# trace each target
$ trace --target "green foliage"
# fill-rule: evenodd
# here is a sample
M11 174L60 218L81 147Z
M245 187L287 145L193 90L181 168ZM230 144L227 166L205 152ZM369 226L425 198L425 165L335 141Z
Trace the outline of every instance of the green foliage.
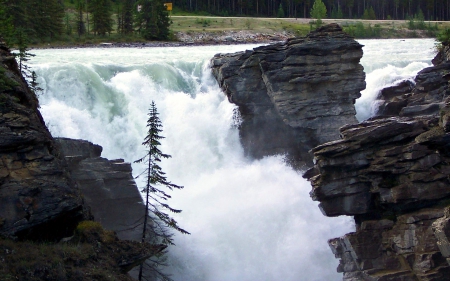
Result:
M423 30L427 29L427 27L424 21L424 17L423 13L421 9L419 9L418 13L413 16L408 18L408 29L413 30Z
M436 39L440 42L441 45L449 45L450 43L450 28L447 28L443 30L438 34Z
M170 228L184 234L191 234L180 227L174 219L169 213L179 213L182 211L169 206L166 202L171 197L165 189L171 190L176 189L181 189L184 187L169 182L166 177L159 164L163 158L170 158L171 156L162 152L158 147L161 145L160 140L165 138L159 134L162 132L162 125L157 112L156 104L152 101L148 116L147 124L148 132L142 144L148 149L145 156L135 161L135 163L145 162L147 166L146 170L141 174L146 174L146 186L141 190L145 195L145 203L144 218L142 236L142 243L147 239L147 232L150 231L154 243L161 243L165 245L173 245L172 233L168 232ZM139 275L139 280L142 280L143 265L141 265ZM148 218L152 219L152 224L148 227ZM164 274L160 274L165 280L169 280Z
M195 23L203 26L204 27L210 26L211 22L211 20L210 19L202 18L203 19L196 18Z
M72 31L71 18L69 13L66 13L64 19L65 27L65 31L66 35L71 35L72 33Z
M37 82L37 76L35 72L36 71L31 71L31 81L29 82L29 86L34 93L38 96L39 96L39 92L40 94L43 90L39 85Z
M96 35L104 36L108 33L109 35L113 29L113 21L111 17L112 16L111 9L111 0L90 0L88 3L88 10L92 15L93 30Z
M357 22L357 23L353 25L349 25L345 27L344 26L344 31L354 37L357 38L361 39L366 38L380 38L381 36L381 27L379 24L375 24L373 28L371 24L367 25L369 26L363 26L365 25L361 22Z
M368 8L370 9L365 9L363 14L362 19L369 20L376 20L376 17L375 12L373 8L373 7Z
M109 231L105 230L99 222L91 221L83 221L78 224L75 230L75 241L80 242L85 242L92 243L96 242L109 243L113 242L116 239L113 231Z
M283 18L285 17L285 13L283 9L283 8L281 1L277 12L277 17L279 18Z
M29 57L35 56L35 55L28 52L28 39L26 33L20 28L16 31L15 35L14 42L17 47L19 52L17 53L13 53L18 59L19 69L23 76L28 78L31 77L31 73L26 63L29 59Z
M321 1L323 0L315 0L310 12L312 18L315 18L318 23L321 23L321 20L327 17L327 10L325 4Z
M85 24L83 18L83 13L85 9L85 1L83 0L77 0L76 5L77 18L76 23L76 30L79 37L82 35L84 35L86 33L86 29Z
M14 36L14 28L12 18L8 13L6 9L5 2L7 0L0 0L0 38L3 38L8 46L10 46Z
M63 19L65 14L63 6L59 0L28 0L24 1L16 0L0 0L0 14L2 9L6 16L7 14L7 22L6 29L11 24L15 30L22 29L22 31L26 33L27 37L34 41L46 41L53 40L62 34L64 30L64 23ZM0 24L4 26L5 18L5 17L0 15ZM6 28L3 26L0 30Z
M129 34L133 33L134 19L133 15L134 13L134 0L123 0L122 17L122 25L121 32L125 34Z
M331 18L336 19L340 19L344 18L343 13L340 6L339 5L338 9L333 8L331 14Z
M189 234L188 232L178 226L175 220L167 213L162 210L165 209L173 213L179 213L182 211L170 207L165 201L172 197L161 188L166 188L170 190L177 189L182 189L183 187L169 182L166 177L159 164L163 158L170 158L170 155L162 153L159 147L161 145L160 140L165 137L159 135L162 131L162 124L159 118L156 105L153 101L148 116L150 117L147 121L148 132L143 143L142 144L148 149L148 153L143 157L134 162L137 163L146 162L148 166L145 172L147 177L147 185L142 191L146 196L146 204L149 208L146 208L146 215L148 215L148 210L167 226L176 230L184 234ZM162 233L163 243L167 243L172 244L172 240Z
M149 40L167 40L170 36L170 32L169 28L171 23L169 16L162 0L138 0L137 5L141 7L140 11L137 12L136 19L136 25L138 30L144 39Z

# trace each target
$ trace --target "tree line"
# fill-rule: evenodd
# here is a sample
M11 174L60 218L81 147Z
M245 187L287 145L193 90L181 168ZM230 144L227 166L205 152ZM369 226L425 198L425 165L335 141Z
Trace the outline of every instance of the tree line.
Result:
M406 20L422 12L426 20L450 20L450 0L323 0L328 12L326 17L331 18L360 19L372 12L373 19L384 20L392 19L399 20ZM237 16L242 15L249 16L276 17L281 15L285 17L296 17L309 18L311 9L315 0L173 0L174 6L186 11L205 11L215 15L232 16Z
M170 37L170 19L163 2L171 2L177 10L221 16L289 17L310 18L315 0L64 0L0 0L0 33L6 38L10 32L19 30L32 40L32 43L47 42L65 35L78 36L89 34L97 36L107 36L113 32L126 35L131 34L137 34L148 40L160 39L164 40ZM322 0L326 10L325 18L395 20L406 20L417 18L424 20L450 20L450 0Z
M72 0L68 1L56 0L0 0L0 35L7 41L13 42L18 30L33 42L48 42L60 38L64 35L83 35L90 34L98 36L106 36L114 32L125 34L137 33L147 40L160 39L168 39L170 22L163 0Z

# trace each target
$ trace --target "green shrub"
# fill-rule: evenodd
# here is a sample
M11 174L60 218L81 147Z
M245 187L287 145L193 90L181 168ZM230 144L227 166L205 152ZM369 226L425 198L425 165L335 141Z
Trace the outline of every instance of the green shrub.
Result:
M79 242L94 242L96 241L105 243L109 243L115 241L115 236L113 232L105 230L100 223L93 221L81 221L75 230L75 240Z
M450 41L450 28L447 28L443 30L437 35L437 40L443 45L449 45Z

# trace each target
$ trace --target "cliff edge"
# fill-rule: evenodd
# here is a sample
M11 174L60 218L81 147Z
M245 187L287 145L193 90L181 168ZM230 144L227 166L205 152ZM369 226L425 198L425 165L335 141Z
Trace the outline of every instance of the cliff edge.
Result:
M65 167L65 163L38 110L38 101L34 93L30 91L18 68L15 58L4 45L0 42L0 207L0 235L7 237L14 237L26 239L58 239L71 234L79 221L84 218L81 194L74 185Z
M39 104L35 94L30 90L19 69L14 56L0 40L0 262L0 280L134 280L126 273L150 257L157 255L166 248L166 245L156 245L144 242L118 240L117 236L126 239L137 240L140 232L134 227L138 223L136 218L143 217L143 207L141 197L131 174L131 165L119 159L111 161L100 157L101 147L85 141L65 139L55 140L49 132L38 109ZM92 221L92 214L105 225ZM120 231L118 235L111 230Z
M448 280L450 273L450 117L449 79L450 65L447 54L440 53L434 61L435 65L419 72L413 83L403 82L396 86L382 90L380 98L384 99L377 116L359 124L343 126L340 130L340 139L326 143L312 149L315 161L315 166L303 174L312 184L311 198L320 202L321 211L328 216L353 215L356 223L356 232L329 241L329 245L336 257L340 259L339 272L343 272L343 281L368 280L404 280L437 281Z

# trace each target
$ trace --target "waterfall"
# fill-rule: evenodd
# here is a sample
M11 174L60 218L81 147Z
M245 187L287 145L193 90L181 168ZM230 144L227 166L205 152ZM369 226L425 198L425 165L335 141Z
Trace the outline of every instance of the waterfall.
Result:
M217 52L233 52L255 47L251 45L225 46L131 49L122 48L45 50L32 50L37 55L30 62L32 69L38 74L40 86L44 89L40 96L41 111L53 136L87 139L104 147L103 157L122 158L130 162L142 157L145 152L141 144L145 136L148 107L153 99L156 103L163 126L161 150L173 157L160 163L169 180L185 188L171 193L173 197L168 204L184 211L175 217L181 227L189 231L191 235L175 234L176 246L170 247L168 256L169 270L174 280L193 281L269 280L306 281L341 280L341 275L336 272L337 263L327 244L327 239L342 235L354 229L352 219L347 217L329 218L323 216L317 206L309 197L310 184L284 163L281 156L254 160L245 157L233 121L234 106L228 102L209 72L208 61ZM377 50L378 41L363 40L365 55L362 62L367 72L368 88L357 103L359 119L370 116L370 107L376 98L377 89L401 79L413 77L414 71L429 65L431 40L387 41L383 45L397 50L403 43L418 52L410 56L403 50L395 56L405 56L397 62ZM133 163L134 174L140 173L143 168Z
M418 71L426 67L431 66L431 60L435 54L435 41L432 39L387 39L383 40L359 40L360 43L364 45L363 49L364 53L361 63L364 67L366 74L366 90L362 91L362 96L356 101L357 119L362 121L374 115L374 106L380 90L386 87L395 85L397 83L404 80L413 80Z

